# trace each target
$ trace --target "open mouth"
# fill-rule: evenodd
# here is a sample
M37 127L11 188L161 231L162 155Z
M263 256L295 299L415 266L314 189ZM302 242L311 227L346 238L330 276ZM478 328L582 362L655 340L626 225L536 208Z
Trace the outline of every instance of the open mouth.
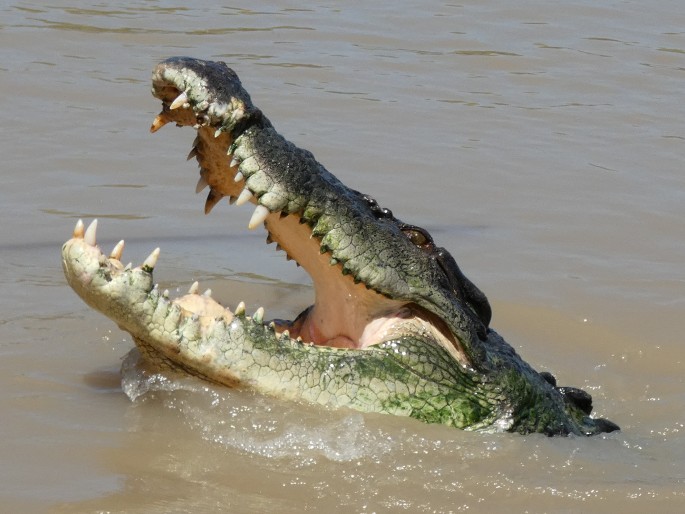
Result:
M209 213L223 197L236 206L252 203L255 207L248 223L248 229L266 228L266 240L307 271L312 279L315 297L314 304L290 321L274 320L271 325L278 334L317 345L362 349L407 334L420 334L441 344L461 362L466 361L458 342L439 318L418 305L375 286L373 280L365 280L365 270L353 267L344 252L361 243L368 246L367 253L382 252L375 241L356 241L356 235L342 227L343 236L336 236L337 220L323 209L315 209L289 194L283 185L260 173L263 164L248 144L242 144L241 137L254 124L271 124L264 118L253 119L250 99L233 96L226 102L218 102L208 94L202 79L187 70L182 71L161 64L153 74L153 94L162 101L163 109L153 122L150 131L155 132L168 123L194 127L198 132L188 158L196 158L201 169L196 191L209 190L205 205L205 213ZM189 294L176 300L184 309L202 317L229 317L233 314L207 295L198 295L194 285ZM374 202L349 189L349 198L329 199L334 205L337 201ZM279 167L286 168L291 165L286 156L280 156ZM409 242L410 235L398 235ZM258 311L257 317L263 318L263 311Z
M323 346L361 349L405 335L420 334L429 339L434 339L442 336L427 319L431 314L423 312L421 308L410 303L390 300L358 283L348 276L338 273L324 278L327 282L317 290L315 304L307 308L292 321L282 320L267 320L264 308L260 306L251 317L253 321L267 326L279 336ZM151 276L160 254L160 248L154 249L141 265L134 268L131 264L123 265L122 258L125 244L123 239L116 244L107 257L96 244L98 221L94 220L87 228L80 219L76 224L70 245L78 245L78 253L88 256L79 260L98 263L101 271L109 279L135 271ZM217 319L222 319L228 323L236 316L244 316L246 312L245 304L239 301L233 310L222 305L213 298L210 288L201 293L199 282L194 282L185 295L169 300L174 305L178 306L185 318L196 317L202 327L207 327ZM86 283L92 278L84 273L79 276ZM169 299L169 290L160 293L165 299ZM309 260L304 259L308 266L312 265ZM317 309L319 303L323 304L321 308Z

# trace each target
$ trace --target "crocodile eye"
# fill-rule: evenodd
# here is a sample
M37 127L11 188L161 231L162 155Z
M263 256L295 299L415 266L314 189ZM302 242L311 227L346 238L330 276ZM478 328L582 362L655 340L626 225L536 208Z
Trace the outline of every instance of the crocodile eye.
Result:
M403 228L402 227L402 231L409 240L416 246L422 249L427 250L431 250L433 246L433 241L430 235L423 229L418 227L412 226L407 226Z

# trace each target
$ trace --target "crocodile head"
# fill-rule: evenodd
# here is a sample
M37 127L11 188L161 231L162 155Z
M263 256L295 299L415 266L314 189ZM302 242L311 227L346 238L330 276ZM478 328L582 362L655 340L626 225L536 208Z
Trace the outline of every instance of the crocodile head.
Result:
M370 197L346 187L306 151L298 148L279 134L251 100L234 71L222 63L179 57L161 62L153 72L152 94L162 101L163 109L151 124L153 133L169 122L198 130L189 158L196 158L201 169L196 191L209 190L205 205L206 214L224 197L238 206L250 202L255 206L247 228L265 227L268 243L274 243L311 275L315 296L314 304L292 320L265 322L263 308L247 317L242 303L233 311L217 303L210 294L198 295L196 284L186 296L172 300L153 286L152 275L158 250L139 268L125 268L120 264L121 245L107 259L95 245L95 224L87 232L81 224L63 248L63 263L68 282L87 303L109 316L130 333L147 359L231 386L242 385L287 398L301 398L332 406L347 406L366 411L388 412L469 429L496 429L553 434L591 434L618 429L612 422L590 417L591 397L580 389L557 387L552 375L536 373L489 325L490 308L485 296L463 275L452 256L434 243L427 230L400 221Z

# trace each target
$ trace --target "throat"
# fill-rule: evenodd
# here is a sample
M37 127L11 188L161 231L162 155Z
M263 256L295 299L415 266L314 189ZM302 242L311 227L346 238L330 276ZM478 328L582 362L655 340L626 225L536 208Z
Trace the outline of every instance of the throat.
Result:
M330 310L319 306L315 304L302 313L291 326L291 334L313 344L333 347L363 349L390 339L394 335L400 332L399 327L413 317L411 309L403 306L384 313L371 314L367 312L362 312L358 309L354 312L343 313L338 309Z
M281 217L271 213L266 220L266 227L274 241L309 274L313 282L316 302L291 323L281 324L279 328L290 330L291 337L301 337L303 341L320 345L350 348L364 348L383 341L384 335L394 324L410 315L405 301L393 300L367 288L363 283L355 283L351 275L343 275L341 263L332 263L329 253L321 253L319 243L307 228L294 216Z

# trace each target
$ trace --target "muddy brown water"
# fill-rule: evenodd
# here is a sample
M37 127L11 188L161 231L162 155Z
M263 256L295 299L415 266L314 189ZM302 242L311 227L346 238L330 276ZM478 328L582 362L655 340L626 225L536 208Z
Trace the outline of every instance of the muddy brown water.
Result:
M685 508L685 221L685 101L685 12L680 2L559 1L547 4L525 0L517 2L399 2L370 6L363 2L253 2L220 7L214 2L93 2L67 3L5 2L0 9L0 101L3 113L0 248L0 511L10 512L682 512ZM224 60L236 69L255 100L284 135L310 150L348 185L373 195L400 218L429 228L439 243L450 249L467 275L487 293L494 307L493 325L537 368L553 371L561 383L584 387L594 395L597 412L621 425L623 431L591 439L468 433L393 417L329 411L180 380L147 384L130 371L124 374L125 386L141 395L133 402L122 391L120 366L132 342L108 320L90 310L64 285L58 251L78 218L100 218L99 241L107 248L125 237L127 259L139 263L155 245L163 247L156 277L163 287L184 289L196 279L231 306L241 299L275 317L294 316L312 298L306 275L263 243L264 233L246 231L251 209L219 204L209 217L202 214L203 198L193 195L197 168L185 162L192 131L167 127L153 136L147 130L159 107L149 94L149 74L156 61L177 54Z

